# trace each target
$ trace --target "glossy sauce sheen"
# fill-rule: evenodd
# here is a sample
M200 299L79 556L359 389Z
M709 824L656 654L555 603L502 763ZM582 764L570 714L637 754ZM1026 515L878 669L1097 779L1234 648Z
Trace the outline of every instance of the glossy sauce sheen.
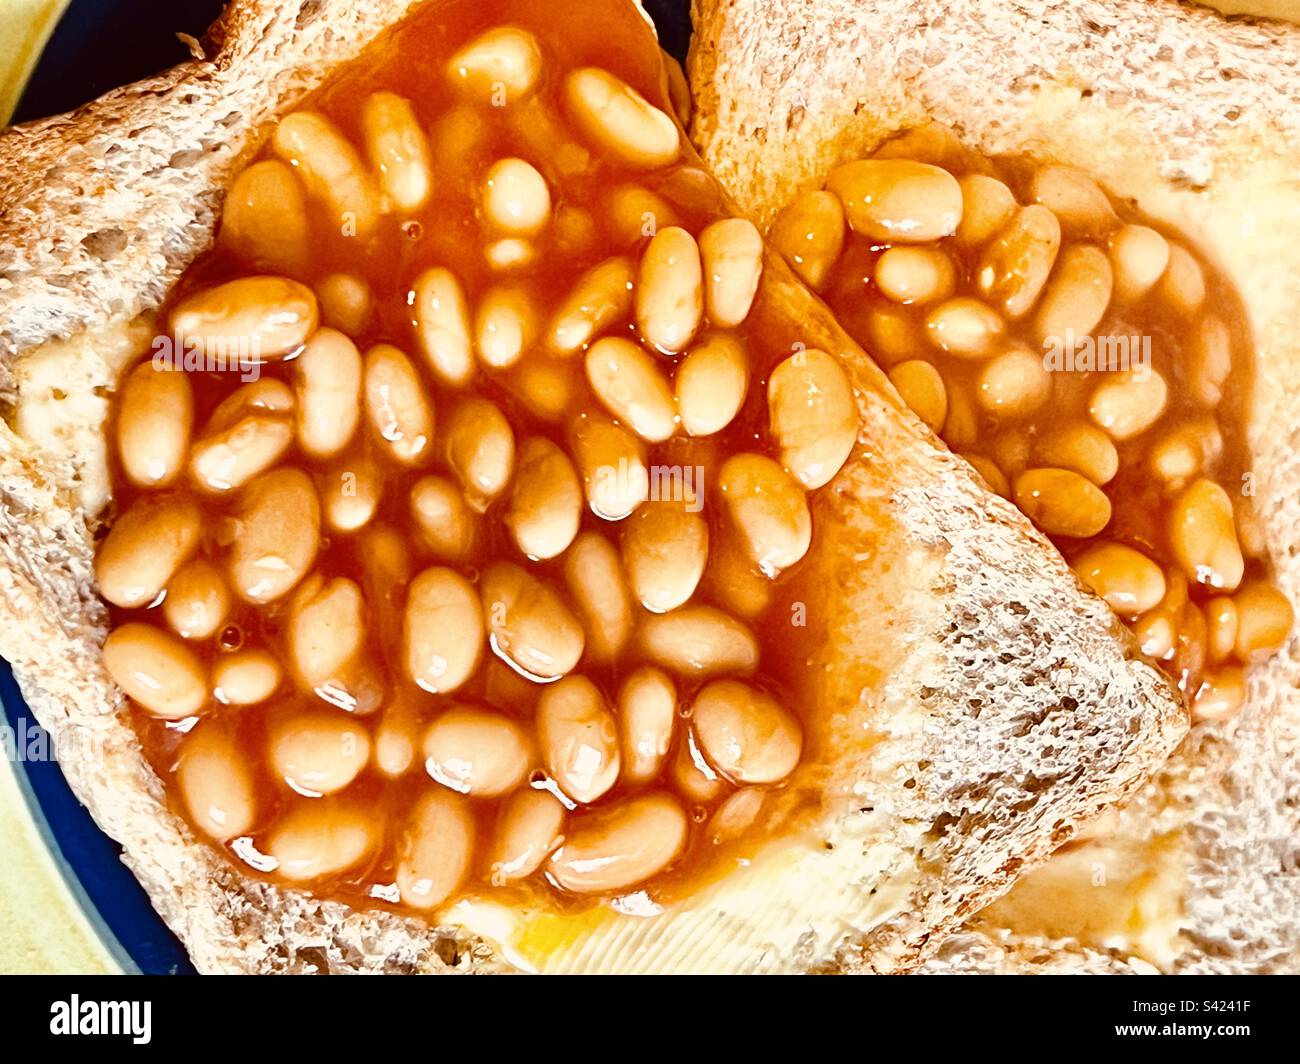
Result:
M241 648L268 648L287 673L274 698L256 706L225 706L210 700L200 713L200 727L227 735L251 776L258 803L254 823L225 849L248 869L282 881L287 876L266 870L266 839L275 825L314 802L330 802L378 826L380 842L370 856L339 873L297 882L316 893L361 905L399 906L397 862L404 821L430 792L443 792L424 770L421 739L428 724L455 703L489 707L532 732L537 700L548 688L520 677L486 647L472 679L450 696L428 694L407 679L401 638L405 585L384 572L384 545L405 542L410 576L432 565L449 565L476 585L491 563L508 560L563 590L565 559L525 560L503 519L510 491L489 504L470 552L456 563L431 558L420 545L407 503L413 483L430 474L457 480L443 458L444 437L456 399L471 395L490 399L507 415L517 446L530 436L545 437L570 454L568 428L580 414L602 412L583 375L584 353L554 364L572 385L573 403L543 420L510 390L513 371L479 370L464 390L435 380L416 345L407 297L415 278L430 266L445 266L457 274L469 296L471 321L484 292L494 283L523 283L540 309L542 326L586 270L617 253L638 262L648 238L617 233L609 215L612 194L623 186L643 187L663 199L673 217L657 225L680 224L696 235L723 211L716 187L686 150L675 165L650 169L621 166L572 129L561 97L565 72L588 63L610 70L668 111L652 36L628 34L626 23L597 6L580 19L556 19L551 5L518 0L492 5L457 4L448 12L419 12L385 36L300 106L327 115L357 147L363 143L361 102L381 88L409 98L434 147L432 196L422 208L379 216L368 239L341 236L317 203L309 203L311 255L292 269L259 268L233 254L219 231L217 248L190 268L171 297L169 308L198 291L249 273L284 273L316 289L339 270L363 277L374 295L374 313L365 328L349 333L363 356L376 344L389 342L408 354L434 404L434 461L406 470L396 464L364 422L341 456L313 461L295 440L275 465L308 470L324 497L333 478L371 462L383 482L379 509L363 530L344 535L325 528L312 573L355 580L367 602L367 632L362 654L383 694L384 709L345 716L365 728L375 752L348 785L325 799L297 796L268 764L278 729L304 711L339 715L341 711L295 690L285 652L291 593L258 610L234 597L228 622L212 638L187 642L206 667ZM761 289L748 320L730 332L747 346L749 380L745 401L735 419L720 433L644 445L650 464L702 470L705 520L712 552L733 537L716 490L721 462L738 449L777 455L768 430L766 374L800 342L796 326L775 322ZM500 111L478 106L484 138L464 157L438 146L439 121L466 102L443 75L450 55L478 33L507 23L535 33L543 52L540 89L526 102ZM533 267L497 274L484 259L489 230L478 197L483 176L494 161L516 155L535 164L549 185L552 212ZM749 681L800 716L803 668L823 621L815 617L807 628L790 626L791 603L810 601L800 577L807 559L773 579L749 571L770 590L770 604L748 623L760 643L760 665ZM720 845L709 841L708 819L737 787L725 783L707 802L682 799L691 833L683 856L648 885L656 902L682 897L748 854L764 828L745 830ZM173 490L196 497L203 509L200 555L224 567L239 493L199 496L183 476ZM189 722L174 726L134 707L131 714L148 756L164 780L173 778ZM414 764L395 780L376 771L380 723L391 717L416 721ZM480 891L489 884L481 859L492 847L507 799L477 796L466 803L476 825L478 855L463 890ZM609 707L616 707L620 684L644 660L630 642L628 651L609 664L583 658L576 671L596 684ZM594 903L590 896L570 895L538 874L505 887L505 897L581 909ZM196 440L215 407L241 385L235 374L210 373L194 379ZM690 722L680 716L661 778L651 788L671 792ZM587 239L566 240L563 219L573 208L588 212L596 227ZM580 531L600 531L617 550L624 529L594 517L584 500ZM614 807L647 789L621 780L593 808ZM115 469L116 503L122 513L143 495ZM264 364L261 378L294 384L294 359ZM113 610L115 626L143 618L162 626L157 605L150 610ZM677 678L679 715L703 682ZM719 604L707 572L690 604ZM637 337L634 313L602 335ZM654 355L664 373L685 357ZM804 734L804 758L816 757L815 736ZM529 779L541 786L545 776L537 762ZM281 530L290 539L300 528L292 521Z

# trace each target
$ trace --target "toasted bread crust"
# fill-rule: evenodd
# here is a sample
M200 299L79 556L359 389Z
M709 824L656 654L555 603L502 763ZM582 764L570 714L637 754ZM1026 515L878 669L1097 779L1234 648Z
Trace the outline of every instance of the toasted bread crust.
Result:
M122 359L109 333L158 306L172 281L210 242L225 183L258 144L259 131L407 7L336 0L296 7L237 0L209 38L210 56L109 96L72 115L0 134L0 247L5 248L0 289L0 378L13 415L0 430L0 642L38 719L57 734L94 733L103 756L63 764L69 781L106 831L124 845L126 860L202 971L483 971L502 967L482 944L381 911L361 912L252 879L194 837L146 763L98 657L107 619L91 581L95 509L89 510L77 441L102 430L105 408L98 391L113 388ZM770 314L801 340L841 356L853 379L864 417L860 453L828 490L821 519L833 549L820 552L830 599L842 605L832 639L827 698L857 711L864 692L851 667L868 641L893 640L905 654L881 693L888 733L869 759L844 756L828 787L893 816L899 838L921 838L915 856L925 869L902 914L841 944L822 943L833 966L891 972L909 969L945 935L1106 805L1122 798L1158 767L1186 730L1185 713L1160 672L1136 658L1126 635L1101 602L1081 590L1062 560L1014 508L989 494L900 403L880 372L780 262L769 256ZM35 360L48 358L75 402L51 435L20 431L28 404L51 403L49 376L31 373ZM879 624L880 585L897 582L890 629ZM970 710L970 674L982 675L980 713Z
M1300 362L1300 253L1294 236L1300 203L1300 28L1286 23L1226 18L1193 5L1092 0L838 0L774 5L758 0L697 0L689 70L696 108L692 134L707 164L750 217L765 223L802 187L816 186L834 165L861 156L898 131L937 121L969 148L994 156L1024 154L1089 170L1111 192L1186 233L1238 285L1258 349L1250 435L1256 503L1279 585L1293 602L1300 601L1300 476L1297 366ZM1300 971L1300 877L1293 858L1300 839L1300 646L1294 636L1280 654L1252 673L1248 706L1232 722L1198 725L1154 785L1126 809L1119 829L1138 839L1182 827L1190 834L1192 855L1184 925L1189 947L1175 967L1187 971ZM927 971L1143 971L1142 961L1064 943L1018 941L997 928L981 924L948 941Z

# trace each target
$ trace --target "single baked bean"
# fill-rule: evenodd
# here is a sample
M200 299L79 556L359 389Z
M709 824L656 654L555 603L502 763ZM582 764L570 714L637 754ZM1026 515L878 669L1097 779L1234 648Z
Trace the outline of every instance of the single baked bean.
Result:
M363 648L366 627L365 604L360 587L352 580L342 577L326 580L317 574L304 582L291 604L288 621L288 641L295 668L304 687L311 691L343 680L345 672Z
M621 764L617 723L597 688L586 677L571 675L546 688L539 698L536 714L538 741L547 772L564 793L576 802L587 804L595 801L609 791L618 780Z
M230 593L220 569L214 563L203 558L193 558L178 568L166 585L166 595L163 601L163 613L172 629L183 638L193 640L210 638L221 626L229 615L231 603Z
M888 375L890 380L907 406L933 431L938 432L944 425L948 410L948 397L942 376L932 364L917 358L899 363L890 369Z
M209 432L222 430L230 427L249 414L259 415L290 415L295 409L295 397L290 387L278 379L264 378L244 385L228 396L216 407L209 419L206 428Z
M523 782L534 761L533 743L522 728L509 718L498 713L466 706L455 706L434 720L425 733L423 743L426 771L434 780L460 793L483 798L498 797L514 789Z
M645 608L656 613L664 613L686 603L695 592L708 560L709 540L707 523L699 514L689 512L679 504L667 502L651 502L640 508L624 524L622 532L622 551L625 569L633 592Z
M570 71L565 82L565 97L570 116L587 139L628 165L648 169L666 166L678 158L680 151L678 130L672 119L647 101L635 90L607 71L592 67Z
M384 708L382 717L374 733L372 747L372 763L385 777L396 778L405 775L415 764L420 735L420 722L411 700L400 694Z
M766 575L774 578L780 571L793 565L803 558L811 545L812 522L803 488L775 462L763 455L741 453L728 458L719 472L719 485L729 513L751 558Z
M1220 596L1211 599L1205 604L1208 656L1211 664L1220 664L1232 654L1235 646L1238 626L1238 612L1236 604L1232 599Z
M321 318L325 324L350 336L357 336L366 328L372 317L374 306L373 294L367 282L356 274L344 272L329 273L315 287Z
M1170 511L1168 529L1169 543L1175 559L1182 568L1189 580L1229 592L1235 590L1242 579L1244 562L1236 535L1231 501L1223 487L1208 479L1202 478L1195 481L1175 499Z
M585 361L587 379L594 393L608 411L648 442L661 442L671 437L676 428L676 409L672 391L651 355L630 340L620 337L605 337L594 342L588 350Z
M320 505L310 477L296 468L278 468L262 474L245 487L236 505L229 557L229 570L233 589L245 601L262 604L274 601L290 591L309 571L319 550L320 528Z
M1035 331L1040 340L1054 339L1069 348L1093 332L1109 307L1113 285L1112 269L1109 258L1096 246L1085 244L1073 244L1062 250L1035 315Z
M810 190L799 194L776 218L769 229L768 238L772 245L805 284L816 291L821 291L832 269L840 257L845 235L845 222L843 208L839 199L834 193L822 190Z
M660 196L639 185L620 185L612 191L606 205L606 223L612 233L622 244L637 244L641 239L651 237L661 227L681 224L678 216L670 204Z
M1058 219L1063 229L1071 235L1097 238L1103 236L1119 225L1119 220L1106 194L1090 176L1078 170L1062 166L1046 166L1036 172L1031 184L1031 195L1034 201L1050 209Z
M341 804L334 800L312 800L299 802L274 826L266 842L266 853L276 861L275 872L291 882L307 882L337 875L358 864L373 851L381 839L372 809L354 804Z
M1175 616L1180 614L1189 601L1189 581L1181 569L1176 566L1169 566L1165 571L1167 590L1160 606Z
M720 431L732 422L744 401L748 386L749 369L745 350L732 334L719 333L707 336L690 351L678 367L674 383L677 406L683 427L691 436L707 436Z
M1047 281L1057 257L1061 235L1060 223L1048 208L1035 204L1017 210L987 248L976 269L975 278L978 290L1012 320L1024 317L1033 307Z
M672 743L678 706L676 691L670 676L654 666L641 666L627 676L618 691L618 708L622 737L623 776L629 784L647 783L661 772Z
M485 258L490 268L499 272L511 272L525 269L533 264L537 255L537 244L530 240L520 237L503 237L488 244L485 250Z
M342 333L330 328L323 328L306 344L300 356L295 360L297 397L296 409L298 443L305 452L315 458L330 457L342 450L352 439L360 418L363 367L360 353L350 339Z
M962 192L957 180L945 170L929 164L902 159L868 159L843 164L830 172L826 187L841 199L848 224L857 232L874 239L908 243L924 243L955 234L962 215Z
M1119 457L1117 449L1109 436L1098 428L1083 422L1076 422L1064 427L1050 431L1038 438L1034 446L1035 457L1041 465L1070 469L1086 477L1099 487L1108 484L1119 470Z
M584 416L572 427L571 446L591 510L597 516L609 521L623 520L649 497L649 472L646 465L644 448L636 438L619 426L602 418Z
M630 260L623 257L615 257L598 264L583 275L552 317L546 333L549 347L559 355L571 355L581 349L630 312L633 302L634 268Z
M948 353L961 358L980 358L989 355L1005 330L1004 322L997 312L978 300L967 297L956 297L941 304L927 315L925 321L926 331L931 343Z
M496 887L531 876L562 841L565 813L564 806L551 794L543 790L521 789L509 798L502 812L493 845L486 861L489 882Z
M868 313L866 327L871 346L870 351L876 361L886 368L924 353L928 346L926 334L910 313L891 305L880 305L872 308Z
M445 449L448 464L461 482L469 505L481 512L508 487L514 471L515 455L514 435L506 418L497 406L487 400L475 397L462 401L453 411L447 423Z
M326 710L297 715L273 727L268 749L270 762L276 774L295 791L309 797L336 793L349 785L366 765L370 755L370 741L367 729L343 714Z
M1221 431L1211 416L1175 426L1154 441L1147 455L1147 468L1153 476L1167 484L1175 484L1196 476L1212 467L1222 455L1223 439Z
M202 519L198 507L188 498L170 495L143 497L119 516L111 526L95 557L95 578L101 595L111 604L130 609L147 606L159 596L180 567L190 556L198 545Z
M193 396L187 373L178 370L156 368L150 360L135 367L127 376L120 391L115 436L124 475L133 484L148 488L160 488L172 483L184 467L193 424Z
M1194 399L1203 406L1210 408L1216 407L1222 398L1224 385L1232 369L1230 338L1226 324L1218 316L1210 315L1203 318L1187 350L1185 367L1186 383Z
M404 640L407 669L412 680L423 689L436 694L450 693L464 684L475 672L481 657L485 633L482 614L475 589L464 577L449 568L433 567L423 571L411 582L405 607Z
M1017 345L985 362L980 368L976 383L975 395L982 409L1003 419L1013 419L1025 417L1040 410L1051 396L1052 382L1041 355L1025 347Z
M1294 611L1289 601L1281 591L1267 582L1253 581L1242 587L1234 598L1238 619L1235 641L1235 653L1243 663L1248 664L1274 653L1286 642L1294 622Z
M290 167L278 160L264 160L252 164L235 178L223 202L219 240L243 260L260 269L298 273L308 257L311 237L306 206L302 188Z
M1169 671L1177 680L1182 691L1191 692L1197 690L1206 659L1207 627L1203 614L1195 603L1187 602L1182 608L1176 623L1175 651L1169 664Z
M103 649L104 664L109 674L126 695L152 715L167 720L178 720L194 715L202 708L207 699L208 690L202 664L184 643L160 629L142 622L129 622L114 629L108 636Z
M701 678L724 673L750 675L758 665L759 646L752 632L743 624L714 607L699 605L688 605L666 614L647 616L642 623L640 637L644 652L655 662L672 672L690 678Z
M464 387L475 372L469 310L464 290L455 274L445 267L433 267L423 271L415 281L410 299L414 315L412 322L419 347L434 375L445 384L454 387Z
M1235 714L1244 702L1246 695L1246 684L1244 671L1238 666L1226 666L1206 673L1192 701L1192 710L1195 720L1223 720Z
M839 472L852 450L859 428L857 408L849 381L837 360L823 351L810 349L797 352L771 371L768 382L768 402L771 431L781 451L782 462L802 485L811 490L826 484Z
M711 323L719 328L732 328L741 324L748 315L757 291L763 264L763 246L761 236L751 222L737 218L726 218L712 223L700 233L699 244L705 283L705 310Z
M1162 235L1149 227L1129 224L1122 227L1110 236L1109 246L1114 272L1114 285L1116 300L1126 304L1133 303L1148 293L1164 273L1169 261L1169 244Z
M670 768L670 776L673 786L686 801L695 806L706 806L718 800L727 788L727 782L707 761L699 750L692 735L686 734L678 744Z
M583 629L558 593L519 566L509 563L497 563L486 569L481 584L482 609L492 648L498 655L528 676L548 680L564 676L575 667L584 650L585 636Z
M756 787L744 787L734 792L723 801L708 822L706 833L711 845L722 845L741 836L756 823L766 798L764 791Z
M1233 509L1238 538L1244 553L1253 558L1264 558L1268 549L1267 538L1262 524L1250 498L1241 494L1233 496Z
M703 276L699 248L689 232L679 227L668 227L659 230L651 239L642 256L635 291L635 314L638 328L644 339L661 352L676 353L686 349L699 327L703 310Z
M371 169L377 174L380 190L402 211L415 211L425 203L432 192L433 182L431 148L411 101L391 92L381 91L371 94L362 105L361 125Z
M439 180L443 189L453 189L465 197L473 197L478 176L490 163L489 150L492 144L489 134L490 126L480 106L463 103L451 107L435 120L431 128L431 137L439 167Z
M334 530L348 533L357 531L367 525L374 516L382 497L384 485L383 474L367 449L353 456L340 458L334 467L322 475L320 483L322 500L327 524Z
M565 578L572 598L587 631L587 650L596 662L606 662L617 656L631 634L633 613L632 600L627 586L618 552L603 536L595 532L586 532L578 536L564 558Z
M271 144L276 154L293 168L311 196L325 205L343 234L365 240L373 229L381 212L379 192L352 145L327 117L312 111L297 111L282 118L272 137Z
M435 788L418 798L411 810L396 847L397 862L396 881L402 902L415 909L430 910L454 895L471 871L476 840L476 831L473 816L465 799L444 789Z
M797 720L770 695L739 681L719 680L708 684L696 695L692 710L694 733L701 750L710 763L726 777L736 783L771 784L786 778L797 766L802 750L802 732Z
M534 341L538 329L536 308L528 292L516 286L495 286L484 295L477 312L475 326L475 342L479 357L487 366L496 369L505 369L515 364Z
M976 442L980 434L980 417L971 390L964 382L955 379L946 382L947 400L947 415L943 425L941 436L952 449L961 450L972 447Z
M1047 467L1027 469L1014 480L1014 499L1018 507L1046 534L1088 539L1101 532L1110 521L1112 510L1110 501L1102 491L1088 480L1071 470Z
M317 328L318 306L314 293L304 285L284 277L257 275L235 279L200 291L183 299L171 312L172 330L211 359L225 359L227 364L274 360L298 350Z
M952 293L955 283L955 272L951 259L941 250L935 247L896 246L888 249L877 260L874 279L877 287L884 296L900 304L924 304L948 298Z
M542 59L540 46L532 34L518 27L502 26L486 31L454 54L448 64L448 75L453 84L460 85L480 100L498 106L520 100L533 91L540 75Z
M215 699L223 704L241 706L258 704L269 699L279 686L282 672L278 661L266 650L246 648L218 657L212 668L212 692Z
M176 769L176 777L182 800L191 819L201 832L221 843L248 834L257 818L257 797L254 781L242 751L231 735L210 725L193 728L182 741Z
M967 174L958 181L962 190L963 206L962 217L955 234L957 244L968 249L975 248L990 239L1007 223L1017 206L1015 198L1008 186L998 179L982 174Z
M1119 543L1098 543L1087 548L1073 563L1073 569L1082 581L1118 613L1127 617L1134 617L1155 607L1163 599L1166 589L1164 574L1158 565L1139 551Z
M1030 439L1020 428L1012 427L999 432L988 438L985 446L989 455L1009 478L1015 478L1029 466L1031 455Z
M1136 621L1133 630L1141 652L1152 659L1163 662L1171 660L1174 653L1176 638L1176 629L1174 620L1167 609L1158 609L1145 614Z
M723 535L715 538L703 580L706 591L724 610L751 621L759 616L771 605L773 582L757 568L743 545L735 537Z
M524 441L519 450L519 468L514 483L505 520L522 552L532 559L547 559L556 557L565 551L577 535L583 506L582 490L575 470L567 455L553 443L543 437L533 437Z
M1115 440L1123 442L1141 434L1153 425L1163 413L1168 401L1168 387L1164 378L1157 370L1149 369L1145 375L1135 372L1113 374L1096 387L1088 402L1089 417Z
M549 187L540 172L527 161L516 158L507 158L495 162L484 177L482 193L483 207L486 218L497 230L516 236L534 236L544 228L550 218L551 200Z
M467 505L459 488L446 478L434 476L424 476L412 486L410 497L410 512L422 536L423 542L437 558L447 561L462 561L469 555L476 538L476 515Z
M366 410L372 430L386 445L386 451L402 465L422 465L431 457L434 428L434 409L413 362L397 347L385 343L375 345L366 352L364 363L364 391Z
M1200 311L1205 301L1206 291L1204 272L1198 261L1186 248L1179 244L1170 244L1169 249L1168 263L1159 283L1159 293L1182 316L1190 318Z
M242 386L218 406L200 438L196 440L190 454L189 470L192 478L200 487L212 492L226 492L240 487L278 462L294 438L292 414L294 402L288 387L278 380L266 379Z
M674 56L665 49L661 48L661 58L668 82L670 100L676 117L684 129L689 125L692 112L692 102L689 84L681 64Z
M414 567L408 537L393 527L377 523L362 535L357 546L358 558L362 571L361 582L367 602L371 604L377 631L387 647L398 644L404 594L414 572Z
M561 889L579 894L599 894L626 890L662 872L684 851L688 838L688 820L678 803L666 794L654 793L626 800L612 807L577 818L567 828L564 842L550 858L547 866L550 876Z

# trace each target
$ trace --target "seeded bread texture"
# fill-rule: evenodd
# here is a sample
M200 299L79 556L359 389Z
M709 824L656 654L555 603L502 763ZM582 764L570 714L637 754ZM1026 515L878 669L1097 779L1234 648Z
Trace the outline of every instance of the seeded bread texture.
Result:
M382 911L359 911L249 878L193 836L145 761L98 655L108 619L92 585L92 553L103 497L92 467L116 375L178 274L210 244L224 188L272 120L406 10L407 5L318 0L294 5L236 1L206 42L206 56L78 111L0 134L0 389L6 416L0 428L0 643L37 718L57 736L94 737L97 757L65 759L65 773L203 971L496 971L504 967L482 943ZM827 773L828 806L882 819L918 874L876 927L846 927L782 960L782 966L901 971L915 966L939 941L1104 807L1128 795L1157 769L1186 731L1185 713L1158 670L1136 658L1129 639L1101 602L1081 590L1060 558L1010 505L992 495L905 410L882 376L815 299L770 255L767 312L802 341L831 351L846 362L865 425L856 456L818 502L821 578L834 609L823 652L827 716L839 722L867 712L881 734L870 755L847 744ZM872 707L856 666L882 641L898 660ZM862 873L861 893L890 885Z
M1300 358L1300 185L1300 29L1287 23L1235 18L1171 2L1132 3L1115 0L844 0L696 0L690 78L695 105L692 135L705 161L747 215L764 224L801 188L816 187L834 165L862 155L897 131L939 122L971 150L1063 162L1091 172L1111 194L1182 230L1235 282L1244 300L1257 349L1257 377L1249 435L1255 496L1279 586L1294 603L1300 596L1300 421L1295 366ZM1187 831L1189 857L1182 929L1188 948L1172 966L1179 971L1300 971L1300 651L1295 638L1250 678L1248 704L1232 722L1197 725L1157 782L1127 809L1117 829L1136 841L1171 829ZM1077 942L1022 941L1001 928L977 924L950 938L925 971L1141 971L1151 966L1117 951L1083 949Z

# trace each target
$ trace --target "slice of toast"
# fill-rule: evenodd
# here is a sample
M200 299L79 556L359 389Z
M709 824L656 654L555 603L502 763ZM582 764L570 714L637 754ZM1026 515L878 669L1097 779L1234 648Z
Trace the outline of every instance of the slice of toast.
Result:
M503 949L451 923L436 927L378 908L362 911L253 877L197 839L149 768L99 658L108 615L92 584L94 534L109 514L103 420L119 371L152 332L150 315L188 264L210 246L226 184L264 138L268 125L406 9L339 0L290 5L236 1L209 37L207 57L103 98L78 112L0 134L0 379L6 412L0 439L0 640L35 714L65 748L64 771L203 971L385 971L494 970L507 960L542 970L908 970L954 929L1105 807L1127 796L1158 768L1186 731L1186 712L1161 672L1142 659L1104 604L1083 590L1050 544L1010 505L989 493L901 404L881 373L775 256L768 254L756 315L775 338L825 349L842 360L856 392L863 429L849 463L815 503L818 547L807 579L819 592L809 666L817 694L806 722L823 754L803 778L820 800L816 829L774 841L751 866L659 917L607 916L602 957L573 948L569 924L531 932L554 940L540 955L520 945L517 914L452 912ZM637 7L607 0L625 24L619 37L637 63L636 88L666 107L666 86L653 37Z
M817 187L832 166L861 156L898 131L939 122L969 148L991 156L1023 154L1080 167L1112 193L1187 234L1234 281L1244 301L1258 352L1250 432L1255 500L1279 586L1294 603L1300 595L1296 532L1300 525L1300 423L1295 368L1300 357L1300 246L1296 241L1300 202L1300 28L1285 23L1233 18L1174 2L969 0L828 0L818 4L774 5L758 0L696 0L690 79L695 105L692 133L703 158L745 212L766 223L802 188ZM1294 857L1300 841L1300 653L1294 634L1288 646L1250 676L1248 705L1232 722L1199 724L1157 781L1108 825L1112 872L1152 870L1152 854L1173 839L1172 876L1157 875L1152 921L1107 949L1095 938L1088 949L1056 919L1028 923L1061 940L1019 936L1007 924L1037 905L1065 905L1065 896L1029 878L1007 902L947 944L931 971L1146 971L1142 934L1179 938L1179 948L1154 950L1173 971L1294 971L1300 963L1300 876Z

